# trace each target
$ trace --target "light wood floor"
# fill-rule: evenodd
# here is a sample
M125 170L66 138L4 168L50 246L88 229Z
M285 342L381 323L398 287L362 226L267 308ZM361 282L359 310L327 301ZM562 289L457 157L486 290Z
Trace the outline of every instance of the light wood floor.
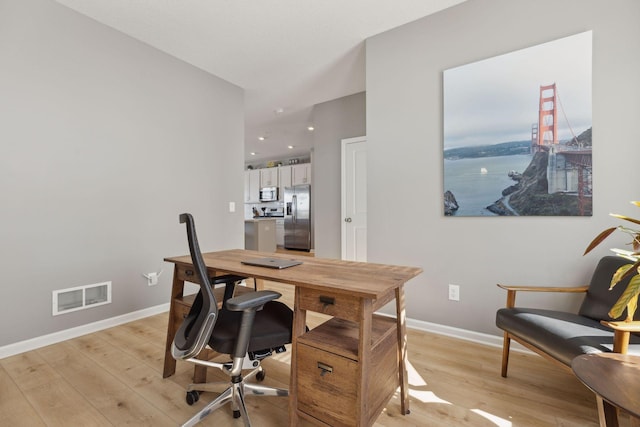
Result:
M179 361L176 374L168 379L161 378L168 315L162 314L0 360L0 426L174 426L186 420L212 398L212 393L205 393L192 408L186 404L184 388L190 381L193 366ZM375 426L534 426L597 427L595 397L569 373L561 370L538 356L513 352L508 379L500 377L500 349L409 329L408 342L411 415L400 416L398 400L394 397L377 420ZM247 397L249 412L255 426L284 426L287 422L287 399L274 397L262 398ZM264 384L287 386L290 351L267 359L262 363L268 373ZM243 425L232 418L227 407L209 416L202 425L222 427ZM292 301L291 287L268 284L281 291L285 302ZM321 321L320 317L309 320L310 326ZM628 426L628 420L622 415L621 425ZM209 377L219 376L214 370Z

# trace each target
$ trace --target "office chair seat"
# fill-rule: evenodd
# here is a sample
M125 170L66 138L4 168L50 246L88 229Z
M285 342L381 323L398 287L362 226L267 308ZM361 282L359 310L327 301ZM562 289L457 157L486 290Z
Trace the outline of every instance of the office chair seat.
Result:
M285 304L275 301L270 301L264 305L263 309L256 314L249 342L248 352L255 353L281 348L282 343L291 343L291 327L293 320L293 313ZM241 324L242 312L230 311L222 308L215 326L214 333L208 343L211 348L219 353L231 354L235 347Z

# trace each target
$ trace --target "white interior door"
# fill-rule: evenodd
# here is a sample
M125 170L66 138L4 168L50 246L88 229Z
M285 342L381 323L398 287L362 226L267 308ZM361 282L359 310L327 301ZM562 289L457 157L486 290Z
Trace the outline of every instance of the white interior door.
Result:
M367 261L367 185L366 136L342 140L342 259L354 261Z

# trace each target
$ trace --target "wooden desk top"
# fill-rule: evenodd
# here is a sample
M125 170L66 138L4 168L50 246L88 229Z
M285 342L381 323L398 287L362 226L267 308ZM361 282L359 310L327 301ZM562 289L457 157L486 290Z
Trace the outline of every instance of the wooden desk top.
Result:
M595 393L613 405L620 408L636 417L640 417L640 356L634 356L626 354L612 353L599 353L579 356L572 361L572 368L579 380Z
M346 294L363 298L377 299L387 295L390 291L399 287L409 280L422 272L422 268L403 266L399 266L301 256L293 256L289 254L268 253L238 249L204 253L203 257L208 268L213 271L243 275L271 281L293 284L302 287ZM284 269L275 269L245 265L240 262L245 260L265 257L287 259L293 259L304 262L303 264ZM184 266L192 266L191 257L187 255L165 258L165 261Z

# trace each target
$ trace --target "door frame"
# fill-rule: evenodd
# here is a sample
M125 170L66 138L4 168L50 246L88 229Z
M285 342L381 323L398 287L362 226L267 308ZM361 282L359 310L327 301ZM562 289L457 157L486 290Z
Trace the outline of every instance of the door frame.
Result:
M346 180L345 178L347 173L345 157L345 152L347 144L359 142L366 142L368 136L364 135L363 136L341 139L341 259L346 259L347 245L347 241L346 224L345 219L347 214L346 211L347 202Z

